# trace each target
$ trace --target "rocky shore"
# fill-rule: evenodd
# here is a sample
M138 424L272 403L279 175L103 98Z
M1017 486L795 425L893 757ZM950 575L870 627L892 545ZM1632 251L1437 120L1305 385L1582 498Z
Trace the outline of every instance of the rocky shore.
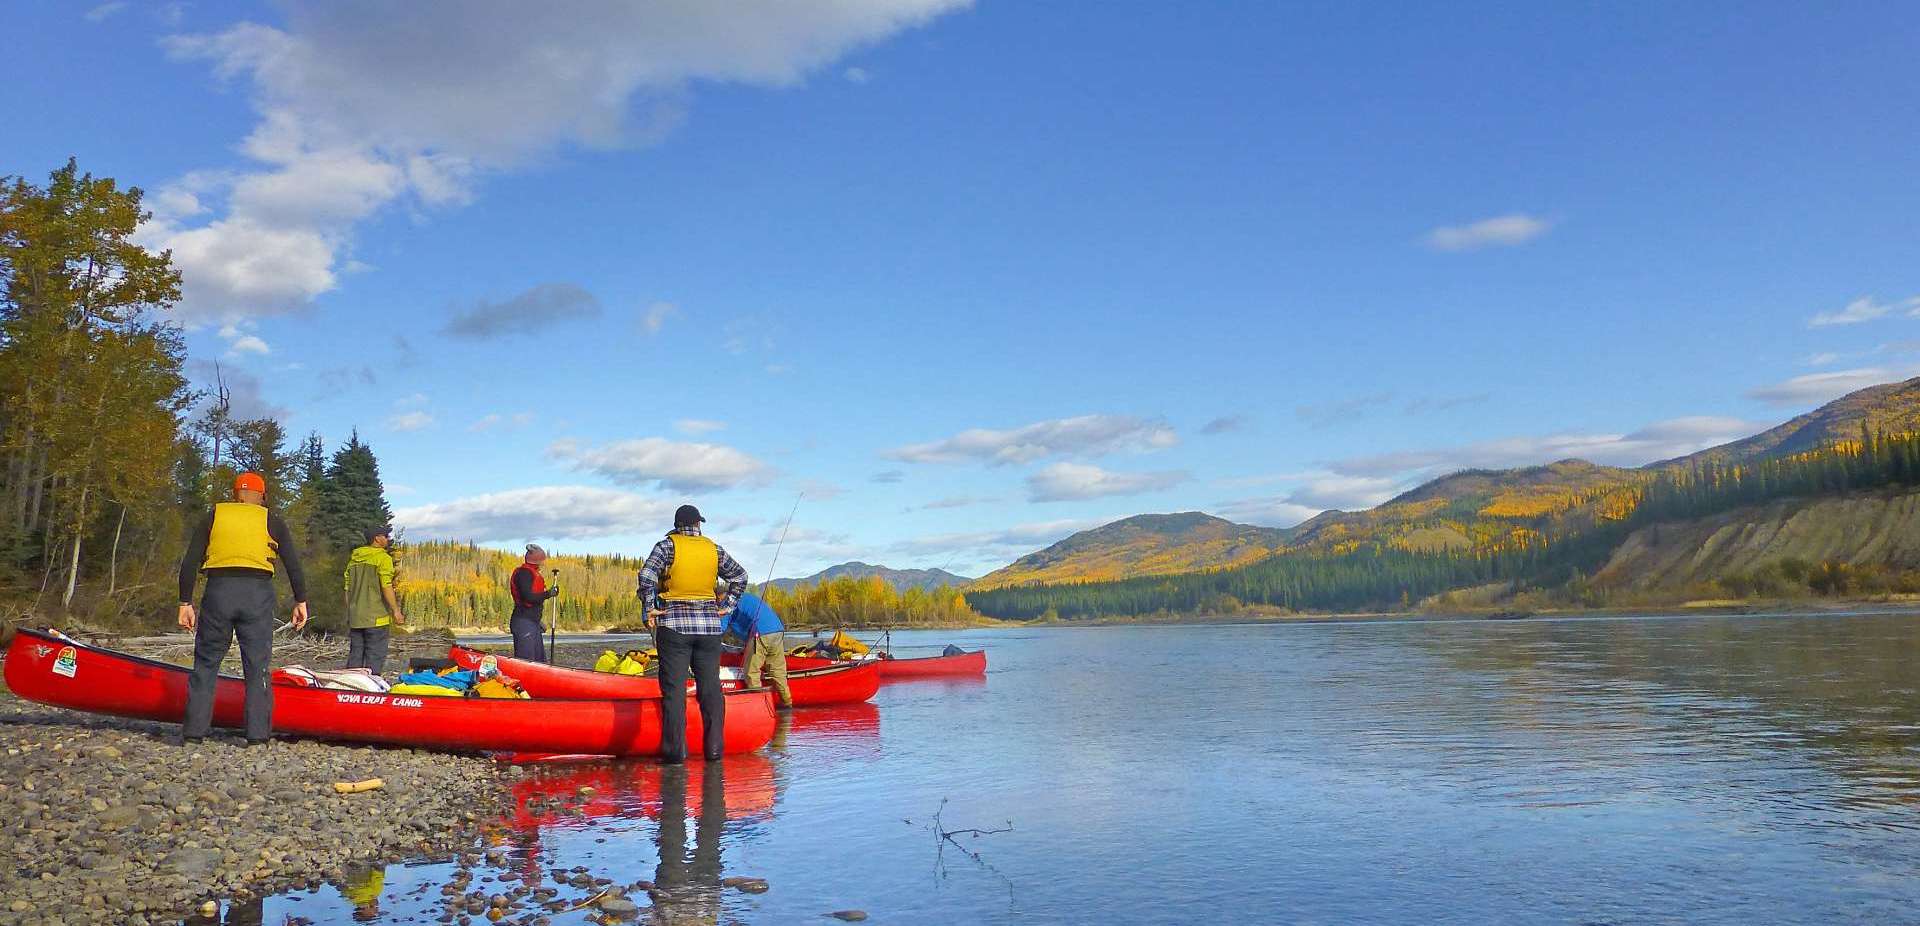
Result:
M281 741L250 750L236 737L217 736L187 749L172 743L177 727L99 717L34 705L0 694L0 910L0 924L169 923L194 915L206 902L343 882L349 866L425 856L450 856L474 844L479 829L499 813L503 770L490 759L428 752ZM336 794L334 782L382 778L384 788L359 794Z

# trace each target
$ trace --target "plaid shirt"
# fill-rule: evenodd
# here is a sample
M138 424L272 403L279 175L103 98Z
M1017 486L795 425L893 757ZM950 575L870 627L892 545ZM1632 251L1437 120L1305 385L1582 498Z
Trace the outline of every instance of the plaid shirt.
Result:
M718 636L722 633L726 622L721 606L711 598L698 601L659 601L666 614L658 619L659 625L685 634ZM674 558L674 545L670 536L657 543L648 556L638 576L638 596L651 609L663 574L669 571ZM719 577L729 583L723 610L730 613L747 587L747 572L727 552L716 544ZM691 536L701 536L697 526L678 528L673 532Z

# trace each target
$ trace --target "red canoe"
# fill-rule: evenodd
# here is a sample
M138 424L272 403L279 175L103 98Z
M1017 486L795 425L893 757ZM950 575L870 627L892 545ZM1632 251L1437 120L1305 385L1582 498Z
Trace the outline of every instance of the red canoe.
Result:
M986 655L983 649L957 655L902 658L874 657L857 661L861 663L877 663L880 667L880 679L884 681L897 679L984 675L986 671ZM790 673L798 671L835 665L836 661L825 658L788 655L787 664ZM722 665L740 666L743 654L727 650L722 655Z
M656 677L623 675L540 663L491 654L456 645L449 649L449 658L462 668L475 668L491 655L503 673L517 680L533 697L598 698L659 698L660 688ZM878 690L882 669L873 663L836 663L825 661L825 666L804 670L790 670L789 683L795 706L800 707L864 702L872 698ZM729 690L738 688L741 683L733 679L724 684Z
M454 750L565 753L641 756L658 753L660 738L660 699L549 699L533 700L398 696L275 684L273 724L277 733L328 739ZM21 629L11 643L5 663L5 681L15 694L46 705L177 724L184 716L188 671L179 666L111 651L39 631ZM750 752L768 744L776 726L774 704L767 691L751 690L728 695L724 750L728 753ZM244 681L224 674L217 682L214 724L237 729L243 724ZM696 701L688 697L690 743L698 743L699 716Z

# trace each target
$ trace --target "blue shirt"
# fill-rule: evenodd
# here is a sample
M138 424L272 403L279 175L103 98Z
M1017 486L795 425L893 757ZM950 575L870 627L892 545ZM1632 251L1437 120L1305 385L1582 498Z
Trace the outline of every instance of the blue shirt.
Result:
M751 593L743 593L729 618L726 630L743 639L753 635L764 635L784 632L784 624L774 610L763 600Z

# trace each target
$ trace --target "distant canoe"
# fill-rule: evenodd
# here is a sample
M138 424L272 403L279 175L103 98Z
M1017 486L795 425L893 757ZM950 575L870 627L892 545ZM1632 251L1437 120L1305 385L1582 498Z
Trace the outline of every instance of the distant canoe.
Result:
M963 676L983 676L986 671L987 661L984 649L953 655L901 658L890 658L883 656L869 656L854 662L873 662L880 666L881 681L906 679ZM837 664L833 659L788 655L787 666L790 672L825 667ZM742 653L729 651L722 654L722 665L739 666L742 661Z
M1521 610L1513 610L1497 612L1487 615L1485 619L1492 620L1516 620L1525 619L1533 616L1533 612Z

